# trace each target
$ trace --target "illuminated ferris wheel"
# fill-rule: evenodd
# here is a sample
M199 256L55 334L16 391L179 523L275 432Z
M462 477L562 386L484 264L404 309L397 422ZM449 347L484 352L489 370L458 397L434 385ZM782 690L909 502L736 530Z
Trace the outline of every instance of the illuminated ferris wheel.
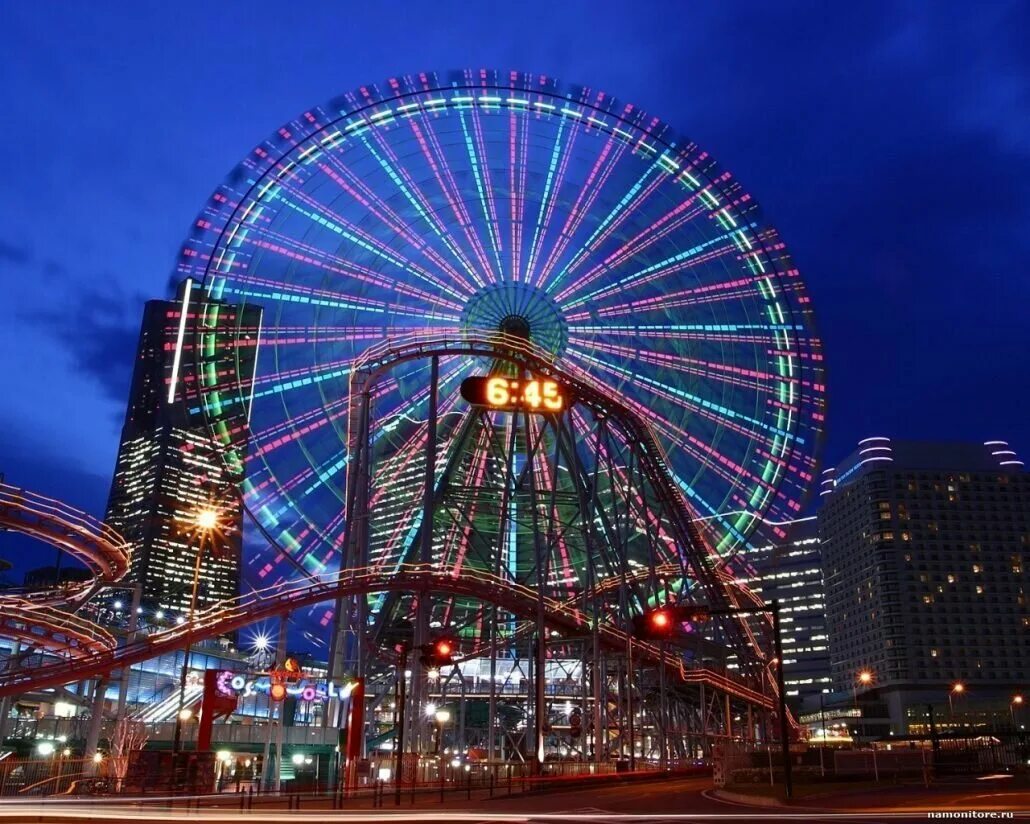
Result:
M420 538L426 460L438 493L433 556L448 564L503 565L515 579L535 574L518 559L519 527L486 526L487 500L510 486L512 501L528 464L538 487L574 504L572 487L556 477L582 458L585 488L594 494L618 446L591 432L588 417L607 413L569 410L578 421L573 448L542 450L538 466L527 450L540 426L506 411L476 412L460 390L467 377L497 373L497 366L476 347L495 336L524 341L534 363L553 367L556 394L568 379L608 397L647 428L663 454L663 468L714 558L743 554L759 521L794 517L812 477L824 406L822 358L808 297L784 245L740 184L700 148L648 114L592 88L562 86L550 78L518 73L469 71L407 76L345 94L290 121L250 152L209 200L181 254L179 272L200 282L213 298L263 309L261 334L235 343L258 348L255 374L202 376L200 398L205 408L247 407L251 418L244 487L246 506L274 546L249 558L250 574L262 582L332 573L345 555L353 382L358 366L386 345L442 341L434 363L414 357L396 361L374 389L367 562L387 569L407 559ZM586 586L587 565L571 534L555 537L548 592L571 596ZM519 398L532 377L518 364L506 371ZM427 459L427 423L432 403L438 447ZM530 401L547 388L536 383Z

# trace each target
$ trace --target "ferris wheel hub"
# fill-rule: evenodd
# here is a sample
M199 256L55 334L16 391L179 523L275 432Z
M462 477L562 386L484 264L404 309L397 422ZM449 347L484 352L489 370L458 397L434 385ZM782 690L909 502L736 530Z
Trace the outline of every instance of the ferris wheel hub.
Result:
M461 327L465 336L481 333L494 334L498 332L526 339L555 357L559 357L565 352L568 342L568 326L563 313L558 305L544 289L522 282L500 282L491 284L474 293L468 301L462 314Z

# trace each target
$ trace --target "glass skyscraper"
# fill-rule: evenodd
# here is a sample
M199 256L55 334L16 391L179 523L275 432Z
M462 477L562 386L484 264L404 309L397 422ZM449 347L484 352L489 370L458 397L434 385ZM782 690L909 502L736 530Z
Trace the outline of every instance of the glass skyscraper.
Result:
M200 609L238 595L241 563L242 502L238 488L247 438L247 409L221 407L215 416L200 406L197 389L200 381L232 375L253 376L260 332L261 309L251 306L242 309L210 298L192 279L181 282L174 301L150 300L145 307L125 419L105 520L132 545L131 569L126 581L141 583L143 603L150 609L164 611L170 620L189 612L198 539L193 526L197 511L211 507L219 513L219 526L204 538L196 606ZM239 347L239 341L253 341L253 347ZM230 435L219 439L213 434L216 430Z

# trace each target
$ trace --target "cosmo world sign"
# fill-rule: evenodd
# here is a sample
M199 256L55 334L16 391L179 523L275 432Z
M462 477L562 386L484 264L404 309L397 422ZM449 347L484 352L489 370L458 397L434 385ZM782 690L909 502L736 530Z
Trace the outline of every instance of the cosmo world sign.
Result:
M292 681L282 682L267 674L249 674L221 671L216 678L216 690L223 696L235 698L244 698L261 693L269 695L274 700L282 700L289 697L307 701L322 702L333 699L345 700L349 697L357 682L353 681L339 682L315 680L302 677Z

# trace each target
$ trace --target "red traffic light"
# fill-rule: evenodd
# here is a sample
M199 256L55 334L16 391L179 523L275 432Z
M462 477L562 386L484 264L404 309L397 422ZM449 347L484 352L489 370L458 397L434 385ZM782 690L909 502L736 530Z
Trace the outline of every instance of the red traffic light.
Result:
M672 618L667 611L660 609L650 614L649 618L651 625L655 630L664 631L670 629L672 625Z
M451 665L453 661L453 657L458 649L458 641L452 637L441 637L422 647L421 661L424 666L435 668Z
M711 614L707 607L695 605L691 606L683 605L665 605L634 617L633 622L634 628L633 633L636 638L658 640L671 638L676 634L682 624L689 622L694 624L710 620Z

